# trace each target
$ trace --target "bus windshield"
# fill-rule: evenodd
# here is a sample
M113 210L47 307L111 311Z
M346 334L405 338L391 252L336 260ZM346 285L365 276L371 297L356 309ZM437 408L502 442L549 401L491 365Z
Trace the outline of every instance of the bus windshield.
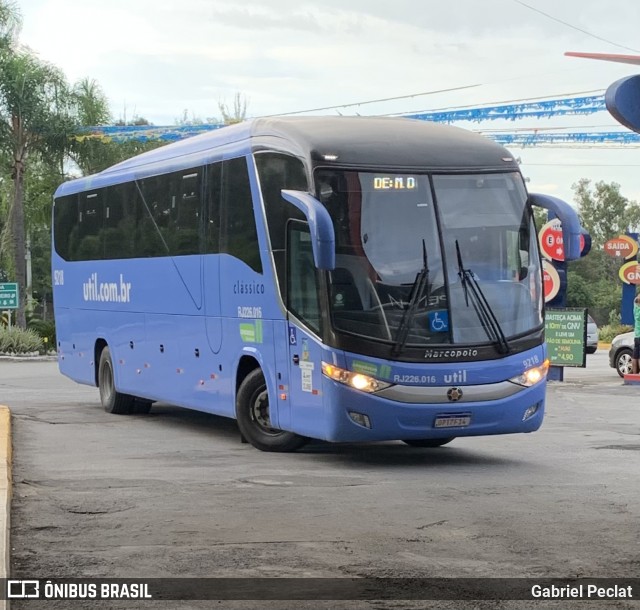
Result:
M542 294L536 233L521 176L517 173L432 175L318 169L315 176L317 196L332 215L336 237L336 268L330 272L330 303L332 323L336 331L392 343L398 352L406 345L421 346L444 344L468 345L500 342L508 350L508 338L525 334L542 325Z

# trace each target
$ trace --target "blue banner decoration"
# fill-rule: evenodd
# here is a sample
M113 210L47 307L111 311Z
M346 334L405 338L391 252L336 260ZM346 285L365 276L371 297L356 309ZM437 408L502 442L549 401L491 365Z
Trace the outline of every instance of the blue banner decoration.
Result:
M565 144L584 145L613 144L626 146L631 145L640 146L640 135L632 132L574 132L552 133L533 132L503 133L493 133L484 135L505 146L519 146L560 145Z
M446 123L465 121L513 120L527 118L541 119L567 115L584 115L608 110L603 95L564 98L472 108L468 108L400 115L406 118ZM514 132L500 131L482 134L503 145L514 147L541 146L584 146L603 145L631 147L640 145L640 134L621 131L585 132L572 132L552 133L532 129ZM224 124L211 123L196 125L155 126L151 125L101 126L88 127L75 136L75 140L96 139L100 141L120 143L133 140L142 142L153 141L170 142L201 134L215 129L224 128Z
M415 114L406 114L401 116L414 119L449 123L459 121L482 121L503 119L512 120L527 118L548 118L567 115L586 115L606 110L605 99L603 95L548 100L474 108L454 109L447 111L438 111Z
M172 126L137 125L119 126L98 126L88 127L75 137L76 140L95 139L103 141L120 143L133 140L142 142L153 141L176 141L211 131L226 126L223 124L202 124L198 125Z

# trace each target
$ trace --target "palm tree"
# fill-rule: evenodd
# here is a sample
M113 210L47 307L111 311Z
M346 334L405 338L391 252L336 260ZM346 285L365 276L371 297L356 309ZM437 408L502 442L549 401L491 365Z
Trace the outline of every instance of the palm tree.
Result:
M12 2L4 0L0 0L0 51L13 47L16 42L18 33L21 26L21 16L16 4Z
M2 255L9 251L11 243L8 218L9 209L8 202L10 195L7 188L7 182L4 170L9 164L3 150L0 150L0 166L3 170L0 180L0 280L5 281L9 278L6 273L7 268L2 269ZM4 0L0 0L0 54L10 52L15 46L21 23L21 16L15 4Z
M85 78L75 84L72 91L72 97L78 125L85 127L98 126L112 123L112 119L107 98L97 82L91 79ZM80 132L70 141L69 152L71 158L78 166L84 175L89 175L101 170L115 162L113 147L107 142L92 138L90 134Z
M226 103L219 101L218 107L225 125L229 125L242 122L246 119L247 109L247 98L238 92L234 95L233 109L229 109Z
M71 95L63 74L55 67L39 59L28 49L5 47L0 54L0 152L6 156L11 173L13 192L10 207L9 224L12 238L14 265L20 296L16 322L19 327L26 327L25 305L26 287L26 252L24 198L24 179L25 169L32 155L47 161L59 160L67 147L68 136L76 130L76 124L71 112Z

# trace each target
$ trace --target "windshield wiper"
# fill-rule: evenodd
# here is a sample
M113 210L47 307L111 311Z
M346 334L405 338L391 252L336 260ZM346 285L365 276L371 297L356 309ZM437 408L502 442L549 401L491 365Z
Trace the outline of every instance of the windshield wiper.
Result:
M464 292L466 305L469 306L470 300L483 328L489 339L496 343L499 352L505 354L510 352L510 346L498 321L493 310L472 271L464 268L458 240L455 241L458 266L458 274L460 278Z
M410 299L401 319L398 330L397 338L392 350L392 357L396 357L404 347L407 341L411 325L424 291L428 284L429 272L426 245L424 239L422 239L423 261L423 266L416 276L410 294Z

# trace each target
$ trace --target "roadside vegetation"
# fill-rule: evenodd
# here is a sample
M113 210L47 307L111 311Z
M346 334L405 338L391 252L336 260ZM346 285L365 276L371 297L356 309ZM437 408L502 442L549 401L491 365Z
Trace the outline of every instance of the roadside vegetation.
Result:
M0 355L10 355L41 354L45 353L45 344L42 337L33 329L23 329L16 327L0 327Z
M585 178L572 186L574 193L574 202L579 212L582 224L591 236L592 244L590 253L582 259L568 263L568 276L567 307L586 307L600 329L600 340L607 343L616 335L627 331L628 327L621 325L620 310L622 295L622 283L618 275L619 268L625 261L611 256L605 253L603 246L607 240L628 233L637 233L640 229L640 205L622 195L620 185L616 183L607 183L600 181L595 183Z
M600 342L607 343L611 343L613 339L616 335L632 331L634 326L624 325L617 323L619 324L611 324L605 325L599 329L599 338Z

